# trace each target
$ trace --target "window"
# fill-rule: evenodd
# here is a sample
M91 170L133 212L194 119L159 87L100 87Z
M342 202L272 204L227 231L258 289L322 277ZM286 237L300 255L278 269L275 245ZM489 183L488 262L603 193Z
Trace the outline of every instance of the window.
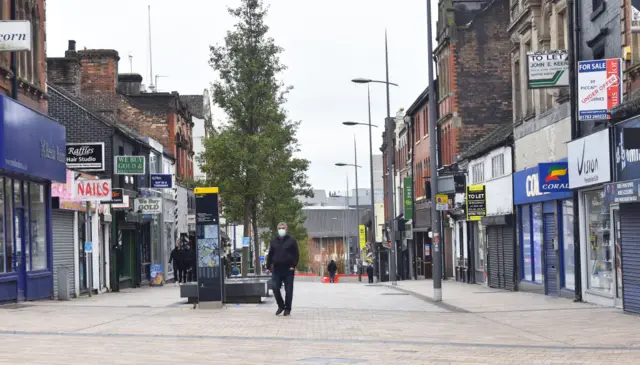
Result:
M605 0L592 0L592 9L593 11L597 10L598 7L601 6L604 1Z
M583 196L586 209L586 224L588 241L587 254L587 269L588 289L611 294L613 287L612 283L614 279L613 264L614 251L611 243L609 217L609 214L603 214L603 203L604 191L598 191L585 192Z
M32 263L31 270L38 270L47 269L46 222L46 210L45 199L46 199L44 186L36 183L29 183L30 197L30 209L31 231Z
M0 274L7 272L6 267L10 265L8 265L8 258L6 254L5 248L4 231L4 215L4 179L0 177ZM0 5L0 13L2 10L2 5Z
M574 232L573 227L574 222L573 211L573 202L570 200L566 200L562 202L563 228L563 246L562 250L564 271L564 287L571 290L575 290L575 278L574 243L573 236Z
M492 178L497 178L503 176L505 172L504 163L504 154L500 154L496 156L493 156L491 160L492 170Z
M478 184L484 182L484 164L482 163L478 163L472 166L472 178L473 184Z
M31 254L32 250L31 244L31 240L28 229L31 215L29 208L29 184L25 182L21 185L23 186L24 200L24 212L25 232L23 237L25 250L25 256L26 270L30 271L32 268Z
M532 234L533 242L533 278L535 282L544 283L544 277L542 273L542 249L543 245L542 236L542 222L543 218L542 209L542 204L536 204L532 206L532 218L533 236Z
M534 89L528 89L524 92L526 92L526 109L525 116L529 116L535 113ZM529 42L525 43L525 55L529 52L531 51L531 44L532 43Z
M522 223L521 225L522 239L521 243L523 268L522 271L522 279L528 281L533 281L533 273L532 269L533 265L532 251L531 238L531 221L530 206L526 205L521 207L521 219Z
M521 84L522 82L521 77L520 62L516 60L513 64L513 68L514 72L513 81L514 86L513 90L514 96L513 100L514 104L514 115L516 120L520 119L524 116L522 104Z

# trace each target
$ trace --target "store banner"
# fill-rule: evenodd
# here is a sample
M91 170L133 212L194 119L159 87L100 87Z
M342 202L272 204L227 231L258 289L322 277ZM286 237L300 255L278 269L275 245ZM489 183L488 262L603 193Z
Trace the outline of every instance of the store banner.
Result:
M568 167L569 183L571 189L579 188L604 183L611 181L610 160L610 148L609 129L605 129L585 137L572 141L568 143L568 159L569 163Z
M367 248L366 247L366 230L365 225L359 225L359 244L361 249Z
M615 157L616 180L620 181L624 181L636 179L640 179L640 149L630 144L635 141L629 139L640 131L640 116L618 124L614 127L615 139Z
M620 182L616 183L606 184L604 191L605 195L605 199L609 204L614 203L634 203L640 201L639 190L640 180L632 180L630 181Z
M82 201L110 201L112 197L112 183L111 179L81 179L74 182L74 199Z
M547 176L540 177L540 166L530 168L515 172L514 175L514 204L517 205L530 204L544 201L570 199L572 195L571 191L563 191L541 192L540 189L541 184L540 179L543 183ZM556 161L550 163L552 164L567 163L567 159L563 159Z
M89 142L87 143L66 143L66 167L76 170L89 171L105 171L105 142Z
M538 164L538 174L539 192L543 193L560 192L564 192L569 191L568 162L564 161L565 162L542 163Z
M404 190L404 219L409 220L413 220L413 181L411 177L405 177L403 186Z
M487 207L486 200L486 189L484 184L479 185L472 185L467 187L466 198L466 204L467 220L472 221L479 221L486 216Z

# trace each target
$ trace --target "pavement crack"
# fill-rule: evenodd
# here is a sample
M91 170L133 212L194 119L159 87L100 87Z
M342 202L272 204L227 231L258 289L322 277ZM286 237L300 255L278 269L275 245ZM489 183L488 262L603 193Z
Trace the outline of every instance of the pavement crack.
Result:
M123 320L137 316L145 313L148 311L143 311L145 312L141 312L128 315L117 318L114 319L89 326L78 329L68 332L69 334L76 333L81 334L81 331L84 331L92 329L97 327L114 323Z

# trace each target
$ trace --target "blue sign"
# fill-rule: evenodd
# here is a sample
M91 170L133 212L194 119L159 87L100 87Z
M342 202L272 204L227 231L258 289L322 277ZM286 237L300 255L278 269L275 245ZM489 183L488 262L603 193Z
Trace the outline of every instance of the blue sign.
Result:
M250 237L243 237L243 246L241 247L249 247L250 245Z
M92 253L93 249L92 251L93 246L92 242L88 241L87 240L84 244L84 249L85 253Z
M163 188L165 189L172 188L172 175L170 174L151 174L150 181L151 179L151 188Z
M605 195L605 201L609 203L631 203L638 202L640 198L638 193L639 191L640 180L633 180L629 181L606 184L604 189Z
M65 127L52 119L17 102L3 95L0 95L0 168L14 172L66 184L66 131Z
M559 162L545 163L538 164L538 173L539 193L565 192L570 191L568 173L568 162L564 161Z
M640 118L635 118L618 124L614 127L615 151L615 157L616 180L621 181L640 179L640 149L626 149L624 143L624 129L640 128Z
M564 192L540 192L539 171L539 166L519 171L514 173L514 204L518 205L535 203L544 201L568 199L572 197L572 193L570 191ZM564 159L556 162L568 162Z
M264 261L265 259L265 257L264 256L260 256L260 261Z

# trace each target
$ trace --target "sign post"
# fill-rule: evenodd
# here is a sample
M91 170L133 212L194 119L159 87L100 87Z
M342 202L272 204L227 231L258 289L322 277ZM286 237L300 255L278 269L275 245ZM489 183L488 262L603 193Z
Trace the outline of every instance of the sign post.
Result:
M221 262L219 236L220 236L218 203L219 191L218 187L212 187L208 188L195 188L194 191L196 199L196 239L198 298L199 308L204 309L217 309L222 308L224 297L224 269Z

